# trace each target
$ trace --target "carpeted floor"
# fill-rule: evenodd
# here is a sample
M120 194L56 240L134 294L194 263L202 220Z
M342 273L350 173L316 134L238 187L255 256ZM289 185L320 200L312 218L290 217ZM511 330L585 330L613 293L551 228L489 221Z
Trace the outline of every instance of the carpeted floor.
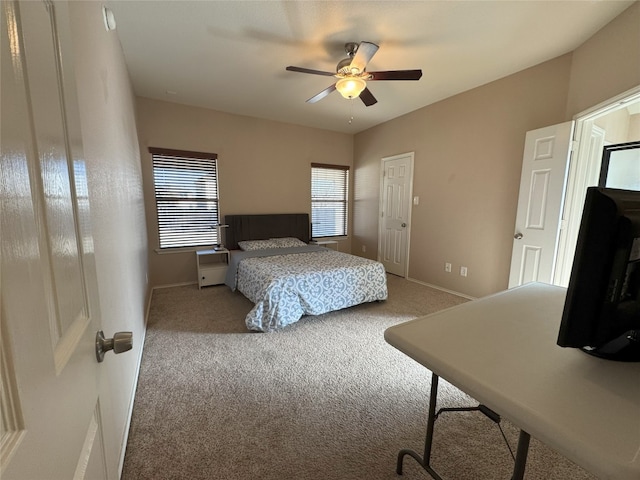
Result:
M253 305L240 294L220 285L199 290L196 285L154 290L122 479L199 479L324 480L431 479L411 458L405 457L403 477L395 474L396 455L401 448L423 449L430 378L430 372L384 342L383 331L391 325L462 303L464 299L389 275L389 300L304 319L276 333L248 333L243 319ZM480 413L450 413L437 419L432 464L446 480L508 479L514 463L497 426ZM526 476L528 480L585 480L594 478L532 438ZM476 402L446 382L440 381L439 406L466 406ZM502 425L513 450L517 442L518 430L503 420Z

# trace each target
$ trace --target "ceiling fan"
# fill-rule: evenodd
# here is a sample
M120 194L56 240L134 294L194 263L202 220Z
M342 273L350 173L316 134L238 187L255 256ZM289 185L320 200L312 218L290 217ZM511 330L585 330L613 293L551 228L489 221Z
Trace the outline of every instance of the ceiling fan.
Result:
M345 50L348 56L337 64L336 73L322 71L292 66L285 67L287 71L327 76L334 76L338 78L337 82L307 100L306 103L314 103L324 98L337 89L344 98L351 99L359 97L366 106L374 105L378 101L367 87L366 81L389 80L419 80L422 75L422 70L403 70L366 72L366 66L380 47L372 42L363 41L359 44L351 42L345 44Z

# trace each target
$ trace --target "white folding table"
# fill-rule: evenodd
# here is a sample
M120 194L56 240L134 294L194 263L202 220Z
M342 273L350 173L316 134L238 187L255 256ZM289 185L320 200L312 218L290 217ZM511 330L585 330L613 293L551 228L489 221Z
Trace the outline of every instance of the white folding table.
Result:
M424 455L403 449L398 456L397 472L401 474L403 457L410 454L436 479L442 478L429 466L438 377L442 377L494 412L514 423L522 430L512 479L517 480L523 478L530 434L578 465L602 479L640 480L640 363L615 362L591 356L577 349L558 347L556 343L566 292L564 288L537 283L532 283L388 328L384 335L387 342L429 369L433 374L427 433Z

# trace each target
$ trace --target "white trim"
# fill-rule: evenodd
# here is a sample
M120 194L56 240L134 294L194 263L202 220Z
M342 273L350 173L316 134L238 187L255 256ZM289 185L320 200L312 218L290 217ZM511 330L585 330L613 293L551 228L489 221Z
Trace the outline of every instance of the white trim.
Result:
M571 156L567 182L565 189L564 210L562 216L562 224L566 227L561 230L558 242L558 254L556 258L554 284L566 287L569 281L575 250L575 243L582 213L583 200L579 196L577 192L584 190L585 182L588 182L589 166L583 163L588 161L590 142L594 128L592 124L595 119L624 107L627 103L640 101L640 85L631 89L583 111L573 117L576 124L574 131L574 140L576 147ZM596 135L600 134L596 130Z
M406 280L425 286L447 293L463 298L470 300L476 300L478 297L474 297L455 291L451 290L432 284L408 277L406 277Z
M152 287L152 293L153 295L153 290L158 289L168 288L185 286L194 285L198 285L197 281L194 282L192 281L188 282L183 282L170 284L160 285Z
M554 270L553 284L567 287L573 262L573 256L582 214L586 184L597 184L597 177L599 173L605 132L594 124L592 119L584 121L576 122L576 131L574 135L574 142L577 146L572 155L566 183L560 234L557 241L557 253Z
M123 470L127 445L135 399L138 383L146 335L147 326L153 295L153 291L156 287L152 287L147 300L144 323L142 331L141 346L137 360L136 370L134 378L134 383L127 413L127 418L122 440L118 468L118 478L121 478Z
M639 85L600 103L577 114L572 118L576 121L584 121L598 117L607 113L610 111L614 111L627 103L640 100L640 85Z

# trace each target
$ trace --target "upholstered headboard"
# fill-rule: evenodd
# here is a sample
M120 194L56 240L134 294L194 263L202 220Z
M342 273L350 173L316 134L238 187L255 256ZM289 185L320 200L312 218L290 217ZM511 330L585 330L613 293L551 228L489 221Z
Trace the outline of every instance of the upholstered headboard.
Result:
M229 227L225 229L225 246L229 249L238 249L238 241L249 240L256 240L285 237L293 237L298 238L307 244L310 239L310 227L309 216L306 212L302 214L270 214L248 215L225 215L224 221Z

